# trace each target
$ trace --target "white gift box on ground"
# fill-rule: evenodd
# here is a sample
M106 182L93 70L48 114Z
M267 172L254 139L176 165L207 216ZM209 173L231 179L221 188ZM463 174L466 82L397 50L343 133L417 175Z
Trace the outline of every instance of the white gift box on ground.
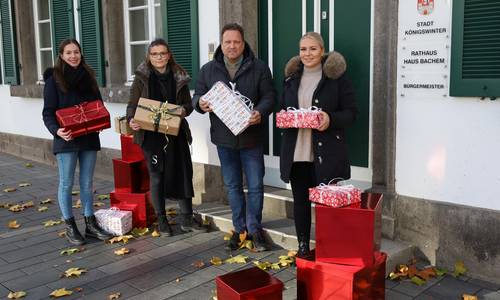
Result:
M244 131L249 125L249 120L252 114L253 103L248 98L236 91L235 84L232 84L232 90L219 80L212 87L203 97L205 101L209 102L214 112L217 116L231 131L235 135L237 135Z
M97 222L100 227L106 231L114 235L118 236L123 235L127 233L132 230L132 212L128 211L120 210L116 208L112 208L108 209L101 209L97 210L94 214Z

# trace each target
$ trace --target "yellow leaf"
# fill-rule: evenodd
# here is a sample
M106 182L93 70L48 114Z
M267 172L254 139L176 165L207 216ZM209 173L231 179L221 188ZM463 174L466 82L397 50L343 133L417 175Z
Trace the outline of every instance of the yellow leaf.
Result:
M63 288L55 290L49 295L56 298L57 298L69 295L70 295L74 292L64 289L66 288Z
M65 237L66 236L66 232L64 231L60 231L62 232L58 232L58 236L61 237Z
M453 272L453 276L456 277L458 277L466 273L467 269L466 269L463 261L457 261L455 264L455 271Z
M110 195L108 194L99 194L98 196L97 194L97 199L101 201L107 200L110 199Z
M105 205L105 203L101 202L94 202L93 205L95 207L101 207Z
M426 281L422 279L417 276L413 276L410 280L411 280L411 282L419 286L425 285Z
M78 277L83 273L87 272L87 270L85 269L81 269L77 267L75 268L70 268L66 270L63 274L64 276L68 278L71 277Z
M25 208L21 205L18 204L14 205L10 207L9 206L9 211L15 212L19 212L24 210Z
M81 208L81 201L79 198L74 205L71 207L76 208Z
M222 263L223 263L221 258L219 257L212 257L212 259L210 261L212 265L216 265L217 266L222 265Z
M18 229L21 225L17 223L17 220L12 220L14 221L9 221L8 226L8 228L13 229Z
M478 300L478 297L474 295L464 294L463 293L462 298L464 300Z
M75 190L74 192L73 190L71 194L73 195L77 195L81 192Z
M120 292L118 292L108 295L108 300L111 300L120 298L121 294Z
M295 250L289 250L287 254L288 257L295 257L297 253L297 251Z
M6 204L0 204L0 208L7 208L7 209L13 205L9 203L4 203Z
M239 234L240 244L240 245L247 239L247 235L248 235L246 231L243 231L245 232Z
M244 264L248 261L245 261L249 258L248 257L243 255L237 255L237 256L229 258L224 261L227 263L237 263Z
M48 207L44 206L42 206L38 208L38 212L43 212L48 210Z
M271 265L271 269L274 270L280 270L280 264L278 263L272 263Z
M34 202L32 201L28 201L30 202L27 202L23 204L22 205L23 208L29 208L34 206Z
M160 232L155 229L152 233L152 235L151 233L152 237L159 237L162 235L159 233Z
M8 295L8 299L19 299L26 296L27 294L26 292L22 291L18 291L16 292L10 292Z
M239 249L246 248L250 250L254 249L253 244L251 240L245 240L241 242L240 245Z
M25 167L28 168L32 168L33 166L33 164L28 162L29 163L25 163Z
M178 214L177 213L176 209L173 208L169 208L166 213L167 216L174 217Z
M139 236L143 236L149 232L149 229L146 227L142 228L132 228L134 229L130 232L134 235Z
M114 253L116 255L124 255L130 252L129 249L125 248L120 248L122 249L115 250Z
M271 263L267 262L254 261L253 263L259 268L262 270L266 270L271 267Z
M113 244L115 242L119 242L128 243L128 240L134 238L134 236L132 235L123 235L121 236L114 237L111 239L107 241L111 244Z
M27 183L21 183L17 186L22 187L26 187L31 186L31 184L26 182Z
M224 238L223 236L224 241L229 241L231 238L231 234L226 234L225 236L224 234Z
M191 265L197 268L202 268L205 264L202 260L198 260L194 262Z
M203 218L202 225L205 226L209 226L210 224L210 220L209 220L205 218L204 220Z
M16 188L7 188L3 190L4 192L8 193L13 192L17 190Z
M78 248L67 248L69 249L62 250L60 253L60 255L69 255L82 251Z
M40 204L48 204L53 202L54 201L50 198L48 198L46 199L41 201Z
M63 222L60 220L50 220L43 222L43 224L45 227L49 227L61 224Z
M170 225L175 225L178 223L174 220L169 220L168 223Z

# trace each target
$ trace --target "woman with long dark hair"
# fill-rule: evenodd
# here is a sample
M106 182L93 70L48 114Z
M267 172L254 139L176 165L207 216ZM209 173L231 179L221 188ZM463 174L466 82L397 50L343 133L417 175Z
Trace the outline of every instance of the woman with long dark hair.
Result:
M152 202L158 218L159 230L167 236L171 236L173 232L166 218L165 203L165 198L178 199L182 217L181 230L185 232L205 230L193 218L192 199L194 195L192 179L193 171L189 145L192 140L188 123L185 117L189 115L193 109L188 84L191 78L183 68L177 64L168 44L162 39L156 39L149 44L145 61L138 66L135 72L135 77L131 89L129 102L127 108L127 118L131 127L134 131L134 142L142 147L147 164L150 178L150 189ZM166 136L162 133L142 130L140 126L133 118L135 114L140 96L146 98L163 102L167 102L182 106L182 120L178 136Z
M100 149L100 142L98 133L92 133L74 138L70 129L60 127L55 116L58 109L74 106L86 101L102 99L96 80L94 72L85 62L80 45L75 39L66 39L60 43L58 54L55 65L44 72L44 105L42 114L44 123L47 128L54 137L53 142L53 152L56 156L59 174L58 200L62 215L66 224L66 236L69 242L76 245L81 245L85 243L85 239L78 230L72 210L72 190L77 161L79 165L79 177L80 195L86 227L85 236L105 240L113 237L98 226L93 211L93 175L95 167L97 153Z

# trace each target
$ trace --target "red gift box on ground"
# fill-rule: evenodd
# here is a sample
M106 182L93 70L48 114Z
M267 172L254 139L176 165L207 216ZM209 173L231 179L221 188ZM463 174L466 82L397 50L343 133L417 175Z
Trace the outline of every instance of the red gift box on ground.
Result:
M146 165L144 160L130 161L126 161L119 159L113 159L113 166L115 189L116 192L125 192L134 193L147 192L149 189L149 177Z
M363 299L368 300L383 300L385 296L385 276L386 254L381 252L374 252L374 264L370 266L349 266L315 261L298 258L296 259L297 271L297 300L359 300Z
M361 193L361 202L344 207L336 208L317 204L315 207L316 223L316 260L323 262L362 266L373 264L373 252L380 250L381 236L381 226L382 194L374 193Z
M229 273L216 277L217 295L217 299L224 300L281 300L284 286L282 282L268 273L256 267L246 269Z
M121 148L122 156L122 160L126 161L130 161L143 160L144 156L141 147L133 142L133 136L121 135L120 134Z
M71 130L73 138L102 130L111 127L109 113L101 100L93 100L95 101L84 102L78 105L60 109L56 111L56 117L60 126Z
M333 207L340 207L356 203L361 201L361 190L360 190L352 185L339 185L329 184L327 185L322 183L318 186L313 188L309 188L309 200L313 202L322 204Z
M114 191L110 193L110 203L111 207L115 207L121 210L125 210L132 211L133 225L135 227L141 227L141 228L150 226L156 219L155 211L150 201L150 197L149 192L145 193L134 193L120 192Z
M321 119L322 117L321 110L319 110L315 107L312 107L308 109L303 109L287 108L287 110L282 110L276 113L276 128L311 128L316 129L320 127Z

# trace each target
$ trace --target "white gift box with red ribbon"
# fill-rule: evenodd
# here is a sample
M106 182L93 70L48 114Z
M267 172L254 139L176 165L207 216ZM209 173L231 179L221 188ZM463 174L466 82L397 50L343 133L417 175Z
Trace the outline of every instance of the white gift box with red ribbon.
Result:
M100 227L106 231L114 235L118 236L123 235L127 233L132 230L132 211L119 210L118 208L113 207L109 209L101 209L97 210L94 214L97 222Z
M298 109L293 107L288 107L287 110L282 110L276 113L276 128L308 128L315 129L319 128L321 123L322 117L321 108L317 108L316 106L313 106L309 108L302 108Z
M325 205L332 207L341 207L356 203L361 202L361 190L357 188L352 185L347 185L325 184L322 183L318 186L313 188L309 188L309 200L313 202Z

